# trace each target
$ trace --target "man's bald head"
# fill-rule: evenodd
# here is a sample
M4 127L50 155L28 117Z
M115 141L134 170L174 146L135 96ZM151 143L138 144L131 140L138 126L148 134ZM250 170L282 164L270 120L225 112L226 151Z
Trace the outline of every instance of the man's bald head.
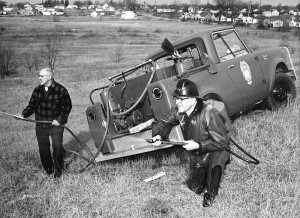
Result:
M44 68L40 70L40 75L47 76L51 76L49 77L53 78L53 71L49 68Z

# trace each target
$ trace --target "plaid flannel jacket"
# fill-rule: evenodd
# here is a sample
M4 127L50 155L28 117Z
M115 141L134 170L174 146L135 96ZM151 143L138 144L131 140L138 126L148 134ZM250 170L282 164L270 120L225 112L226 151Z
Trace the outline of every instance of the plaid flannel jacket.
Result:
M35 119L42 121L52 121L55 119L61 124L67 123L68 117L72 107L72 103L68 92L66 88L61 85L53 80L53 82L46 93L44 85L40 85L35 88L30 99L28 106L23 110L22 115L26 118L35 113ZM46 128L50 128L52 124L36 124L42 126Z

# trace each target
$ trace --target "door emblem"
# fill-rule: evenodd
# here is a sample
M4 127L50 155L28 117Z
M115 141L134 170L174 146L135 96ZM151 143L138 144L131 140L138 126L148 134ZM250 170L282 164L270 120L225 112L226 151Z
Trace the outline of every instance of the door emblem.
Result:
M244 61L240 61L240 66L243 76L245 79L248 85L251 85L252 83L252 77L250 68L248 64Z

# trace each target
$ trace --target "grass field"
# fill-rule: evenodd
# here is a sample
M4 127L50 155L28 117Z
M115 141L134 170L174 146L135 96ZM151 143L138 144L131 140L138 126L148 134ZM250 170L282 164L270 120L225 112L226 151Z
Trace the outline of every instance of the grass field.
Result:
M288 107L275 112L265 111L253 112L238 118L234 123L234 131L242 146L262 162L258 165L249 165L233 157L221 184L220 192L212 208L202 208L202 195L197 195L189 190L184 183L187 173L187 164L186 155L182 150L174 148L158 153L138 156L134 158L102 163L89 170L79 174L66 171L58 182L46 176L41 167L33 124L0 115L0 217L179 217L300 217L300 166L299 131L300 127L299 114L299 98ZM134 21L95 19L87 17L61 17L58 21L46 16L40 17L1 18L0 26L1 30L0 38L3 43L12 43L20 53L39 47L45 38L45 34L53 32L55 29L64 35L62 51L65 58L58 62L55 71L55 78L69 90L73 103L73 107L67 126L74 131L77 136L93 148L85 114L86 108L91 105L88 97L91 90L109 82L106 78L143 62L147 54L158 48L166 36L172 41L210 26L198 23L156 20L134 20ZM39 84L37 73L31 73L21 67L19 73L0 81L0 110L15 114L21 112L28 102L33 89ZM277 32L273 30L262 30L238 28L239 32L253 50L285 45L289 48L298 77L300 68L300 36L293 32ZM124 59L117 64L111 58L120 47L125 51L122 55ZM77 146L69 133L65 132L64 143L65 147ZM166 173L162 178L146 183L142 180L162 171ZM299 96L299 80L297 86Z

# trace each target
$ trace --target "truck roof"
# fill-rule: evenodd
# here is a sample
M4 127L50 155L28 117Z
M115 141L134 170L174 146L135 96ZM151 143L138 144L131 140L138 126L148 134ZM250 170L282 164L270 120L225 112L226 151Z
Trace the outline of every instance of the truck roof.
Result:
M204 49L203 53L204 52L206 53L212 58L213 62L217 61L217 59L216 55L214 51L214 47L212 41L212 33L229 29L234 29L234 27L232 26L225 26L221 27L218 27L208 28L197 32L177 40L174 42L172 42L173 46L176 48L180 47L188 42L196 41L197 40L201 40L203 44L203 47L199 49ZM161 47L150 54L146 57L146 61L150 59L155 60L162 56L164 56L167 54Z

